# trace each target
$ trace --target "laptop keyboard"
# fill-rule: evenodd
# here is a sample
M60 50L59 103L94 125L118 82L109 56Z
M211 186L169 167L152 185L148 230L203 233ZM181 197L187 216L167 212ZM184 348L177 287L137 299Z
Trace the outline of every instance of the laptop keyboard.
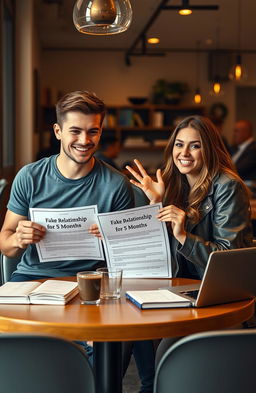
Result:
M196 300L199 292L199 290L192 290L188 291L184 291L180 293L186 296L188 296Z

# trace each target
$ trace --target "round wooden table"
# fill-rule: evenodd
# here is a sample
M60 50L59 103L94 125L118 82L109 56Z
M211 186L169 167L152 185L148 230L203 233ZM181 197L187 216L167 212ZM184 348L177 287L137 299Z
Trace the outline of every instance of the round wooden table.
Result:
M74 298L67 306L51 305L0 305L0 332L30 332L42 334L49 334L73 340L83 340L94 341L94 363L96 375L97 393L120 393L122 389L121 356L121 341L145 340L166 337L182 336L201 331L220 329L231 327L248 319L254 314L254 300L249 300L201 308L184 308L140 310L132 303L125 299L124 294L126 290L145 289L157 289L161 287L199 283L195 280L181 279L124 279L123 284L123 295L121 299L103 301L99 306L81 305L78 297ZM74 280L74 277L67 279Z

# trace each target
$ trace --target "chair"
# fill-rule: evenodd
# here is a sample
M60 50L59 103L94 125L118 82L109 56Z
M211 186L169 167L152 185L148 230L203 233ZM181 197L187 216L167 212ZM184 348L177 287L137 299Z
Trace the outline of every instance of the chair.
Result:
M1 393L88 393L95 393L95 382L93 372L85 353L73 342L58 338L45 336L16 334L2 334L0 337L0 371Z
M21 256L15 258L11 258L4 256L6 255L1 254L0 257L0 274L1 284L3 284L9 280L14 270L15 272L18 263L19 263Z
M156 372L154 388L154 393L242 393L253 393L256 391L255 374L255 363L256 331L252 330L230 330L228 331L215 331L190 335L178 341L171 347L166 352L160 362Z
M7 183L6 179L0 179L0 199L2 198L4 191L6 188L8 183Z

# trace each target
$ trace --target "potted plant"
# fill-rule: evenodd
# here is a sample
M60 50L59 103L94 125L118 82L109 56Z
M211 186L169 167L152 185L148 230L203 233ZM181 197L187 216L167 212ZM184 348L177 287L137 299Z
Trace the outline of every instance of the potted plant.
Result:
M153 87L153 103L156 104L164 104L175 105L179 104L183 96L188 90L188 86L186 83L177 81L171 82L169 82L163 79L159 79L155 84Z

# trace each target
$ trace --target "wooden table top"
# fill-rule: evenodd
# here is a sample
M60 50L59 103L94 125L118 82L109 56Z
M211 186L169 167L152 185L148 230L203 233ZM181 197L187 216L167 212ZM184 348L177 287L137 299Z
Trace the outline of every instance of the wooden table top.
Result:
M75 340L110 341L125 341L180 336L202 331L227 328L247 320L252 316L254 309L254 300L249 300L202 308L182 308L141 310L124 297L125 290L146 289L155 289L168 286L183 285L190 283L198 283L194 280L182 279L124 279L122 299L116 300L105 300L99 306L89 305L81 305L78 296L65 306L55 305L28 305L0 304L0 332L31 332L41 334L49 334ZM74 281L74 278L67 278Z

